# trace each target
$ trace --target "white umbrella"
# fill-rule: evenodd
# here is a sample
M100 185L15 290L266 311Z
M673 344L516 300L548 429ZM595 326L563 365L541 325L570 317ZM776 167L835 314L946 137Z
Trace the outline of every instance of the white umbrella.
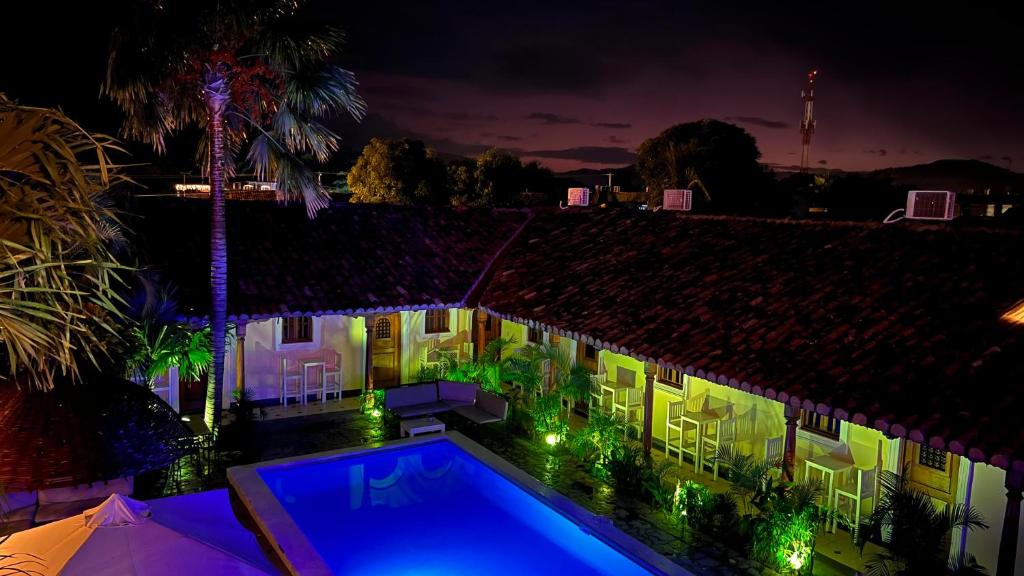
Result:
M161 576L197 574L238 575L262 575L276 573L260 552L254 537L239 524L232 515L226 489L158 500L147 503L115 494L98 506L76 516L14 534L0 545L0 557L12 554L0 566L18 561L17 568L33 574L54 575L118 575Z

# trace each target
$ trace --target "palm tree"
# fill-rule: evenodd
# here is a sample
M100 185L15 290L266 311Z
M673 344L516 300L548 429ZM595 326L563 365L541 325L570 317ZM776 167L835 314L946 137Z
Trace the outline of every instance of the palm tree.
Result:
M210 319L214 371L207 392L205 419L212 431L219 427L223 388L227 299L227 258L224 193L225 181L235 173L236 161L243 159L260 179L273 180L288 199L302 198L311 217L328 203L328 193L301 159L308 155L323 163L337 148L339 138L321 122L343 112L359 119L365 114L365 104L357 93L354 75L330 61L338 53L343 37L336 28L307 22L300 13L301 0L185 0L177 2L138 0L125 12L126 22L115 31L103 90L125 113L122 135L150 144L159 153L165 152L165 138L186 128L199 127L204 133L196 155L211 181L211 300Z
M868 574L872 576L919 576L949 573L964 575L986 573L971 557L948 560L947 551L950 535L965 528L972 530L989 528L982 517L971 505L955 504L938 511L929 495L913 489L906 474L901 475L884 470L880 476L881 496L871 515L860 527L858 541L861 551L869 539L881 542L885 533L889 535L886 548L866 563Z
M133 321L126 336L128 348L125 352L125 378L152 386L155 380L173 367L177 367L181 376L193 381L199 379L212 366L212 358L209 326L196 329L174 321L175 309L173 294L169 291L160 289L147 279L139 277L143 289L133 302L129 314Z
M117 273L123 270L110 249L120 238L117 220L103 199L109 188L123 180L109 159L108 153L117 149L110 138L89 134L59 111L19 106L0 94L0 341L6 354L0 357L0 368L7 372L0 377L41 389L50 389L60 375L78 379L80 360L95 362L116 339L115 322L121 318L115 289L120 281Z

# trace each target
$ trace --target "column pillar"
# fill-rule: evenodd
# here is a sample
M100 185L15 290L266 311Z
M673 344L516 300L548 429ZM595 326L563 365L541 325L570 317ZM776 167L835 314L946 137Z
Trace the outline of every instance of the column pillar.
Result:
M486 328L487 313L477 307L476 312L476 347L475 345L476 359L478 361L483 357L484 353L486 334L485 326Z
M645 365L644 409L643 416L643 425L642 440L645 453L649 455L652 449L653 433L653 415L654 393L654 385L657 368L656 364L648 361Z
M1024 474L1009 469L1006 473L1005 486L1007 490L1003 523L996 570L996 576L1013 576L1015 568L1021 510L1022 494L1022 487L1024 487Z
M787 403L784 408L784 413L786 424L786 429L783 458L783 471L784 479L791 482L795 479L796 446L797 440L797 425L800 414L800 408Z
M364 372L364 392L371 392L374 390L373 375L372 350L375 322L375 315L364 315L365 331L365 340L364 344L365 352L364 363L365 367Z
M246 330L247 322L244 320L239 320L236 325L236 344L235 365L236 389L241 395L245 389L245 348Z

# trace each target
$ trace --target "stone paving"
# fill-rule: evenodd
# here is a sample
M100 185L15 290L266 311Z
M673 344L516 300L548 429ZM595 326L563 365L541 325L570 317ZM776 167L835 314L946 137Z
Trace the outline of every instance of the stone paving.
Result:
M611 518L616 526L680 565L698 575L775 575L775 571L755 565L742 553L732 550L691 530L683 534L679 527L673 526L665 515L645 502L638 501L630 494L618 494L613 482L596 479L584 464L554 448L507 434L501 426L478 427L461 425L457 418L449 418L449 424L536 478L595 513ZM398 437L396 424L383 428L357 412L336 412L287 419L258 421L244 435L246 439L244 451L224 451L216 458L185 458L178 474L163 472L139 478L136 485L136 497L151 498L223 487L226 483L226 469L231 466L315 452L370 444ZM815 574L837 574L825 565L820 571L816 565Z

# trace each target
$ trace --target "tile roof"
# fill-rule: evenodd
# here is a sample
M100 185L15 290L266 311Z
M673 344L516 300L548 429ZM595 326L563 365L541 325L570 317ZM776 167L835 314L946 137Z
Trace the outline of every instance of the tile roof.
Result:
M955 223L936 225L904 222L892 225L777 221L608 210L577 209L537 215L509 247L480 300L481 307L499 316L544 326L557 333L809 410L814 410L999 466L1024 470L1024 387L1024 326L1000 318L1024 298L1024 243L1019 232L964 228Z
M346 314L442 306L461 306L489 269L492 259L530 216L526 211L452 210L340 204L322 212L315 220L309 220L301 206L256 201L228 204L229 318L261 318L297 314ZM179 311L187 318L204 317L209 305L209 203L201 200L140 199L133 211L142 217L128 223L137 232L147 263L160 269L176 290Z
M86 383L74 384L60 383L50 392L28 391L9 382L0 382L0 485L11 491L17 491L68 486L135 475L168 466L188 451L192 434L175 412L149 389L123 380L87 376Z

